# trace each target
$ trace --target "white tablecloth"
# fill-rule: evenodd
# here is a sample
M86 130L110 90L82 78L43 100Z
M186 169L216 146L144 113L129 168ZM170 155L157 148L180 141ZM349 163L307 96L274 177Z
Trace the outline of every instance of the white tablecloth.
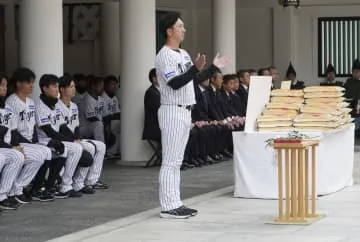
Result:
M266 147L265 140L279 136L287 136L287 132L250 133L240 132L233 132L234 152L234 172L235 186L234 197L256 198L277 199L277 157L272 147ZM324 195L335 192L353 184L353 180L352 175L353 171L354 149L354 125L350 124L340 130L332 133L320 132L302 132L312 136L323 136L320 145L317 149L317 195Z

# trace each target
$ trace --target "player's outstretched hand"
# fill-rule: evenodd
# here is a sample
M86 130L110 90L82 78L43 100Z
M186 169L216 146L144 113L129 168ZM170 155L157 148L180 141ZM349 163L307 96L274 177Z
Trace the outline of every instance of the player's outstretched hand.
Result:
M219 53L217 53L213 61L213 63L217 68L221 69L225 67L229 62L230 61L230 57L225 55L220 57Z
M200 55L202 54L198 53L196 58L195 61L195 65L198 70L201 71L204 67L206 63L206 56L204 55Z

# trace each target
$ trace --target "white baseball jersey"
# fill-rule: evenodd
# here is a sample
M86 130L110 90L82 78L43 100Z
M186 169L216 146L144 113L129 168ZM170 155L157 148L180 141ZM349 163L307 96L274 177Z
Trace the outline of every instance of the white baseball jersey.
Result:
M59 132L60 128L61 125L66 123L61 114L61 113L58 102L55 106L54 110L50 109L41 99L39 99L35 102L36 108L36 120L38 128L38 136L39 140L46 140L49 138L46 134L40 127L47 125L51 125L51 128L55 130L57 132Z
M75 128L79 126L79 112L78 107L75 103L71 102L69 107L60 100L59 99L58 104L59 108L63 118L66 122L68 128L74 133L75 129Z
M76 92L75 98L74 96L72 100L77 106L79 111L79 114L80 126L83 126L86 119L85 116L85 109L84 100L84 96L86 92L85 92L82 94Z
M15 120L13 120L13 112L11 108L8 106L6 104L4 108L0 108L0 125L5 127L9 129L8 130L4 137L4 142L10 144L11 140L11 131L15 129L16 129L15 122Z
M36 123L35 115L36 111L34 101L31 99L27 97L25 102L20 99L16 94L12 94L8 98L7 97L6 104L11 107L14 113L15 119L17 123L16 124L18 132L27 139L27 140L32 141L34 130Z
M104 117L110 115L121 112L120 111L120 109L118 99L115 95L112 98L105 93L107 92L104 92L101 97L103 98L104 102L104 110L103 115Z
M105 106L105 103L102 97L100 95L97 99L92 96L88 93L85 93L84 98L85 116L85 118L90 118L95 117L102 121L103 114Z
M193 64L189 55L186 51L182 49L174 50L166 46L164 46L157 55L155 59L155 66L159 83L161 98L161 103L166 105L170 104L181 105L192 105L196 103L194 90L193 81L191 81L184 86L177 90L172 89L168 84L168 81L174 77L179 75L187 71Z

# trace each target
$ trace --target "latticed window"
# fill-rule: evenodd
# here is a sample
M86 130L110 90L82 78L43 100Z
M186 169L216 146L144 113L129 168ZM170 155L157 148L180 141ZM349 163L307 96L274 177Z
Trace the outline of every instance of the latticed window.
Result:
M318 75L323 77L325 74L326 68L329 63L334 66L339 77L345 77L351 75L352 64L355 59L359 57L360 47L360 17L327 17L325 18L319 18L318 21Z

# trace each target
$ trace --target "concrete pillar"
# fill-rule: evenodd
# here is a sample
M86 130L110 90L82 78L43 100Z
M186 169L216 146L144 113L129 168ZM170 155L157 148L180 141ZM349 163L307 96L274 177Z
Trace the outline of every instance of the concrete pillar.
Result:
M214 44L213 49L214 57L218 51L222 55L227 55L231 57L231 61L223 70L223 74L236 73L236 0L213 0L213 12L214 16L213 21L213 36Z
M102 71L102 75L107 75L111 74L116 76L120 76L120 5L119 1L111 1L107 2L103 2L101 5L101 39L102 65L101 67Z
M295 7L288 7L284 8L280 6L274 7L273 22L274 29L273 54L274 58L272 63L279 69L279 81L284 80L286 71L291 60L296 70L296 40L296 24ZM275 86L279 87L281 83L276 83Z
M18 43L16 39L15 32L16 27L15 26L15 6L13 1L10 1L10 2L6 4L5 11L5 32L6 30L5 39L5 73L9 76L11 76L12 72L17 68L19 62L18 57Z
M63 75L63 19L62 0L21 0L20 5L20 65L31 69L35 72L37 82L42 74L49 73L59 75ZM32 96L34 98L38 98L40 94L40 88L36 83Z
M122 160L127 161L143 161L149 158L148 146L141 140L143 128L144 106L143 100L146 89L149 87L148 74L149 70L154 66L154 60L156 53L155 13L156 5L155 0L121 0L120 5L121 15L120 19L121 31L121 68L121 89L120 87L122 109L121 122L121 148Z

